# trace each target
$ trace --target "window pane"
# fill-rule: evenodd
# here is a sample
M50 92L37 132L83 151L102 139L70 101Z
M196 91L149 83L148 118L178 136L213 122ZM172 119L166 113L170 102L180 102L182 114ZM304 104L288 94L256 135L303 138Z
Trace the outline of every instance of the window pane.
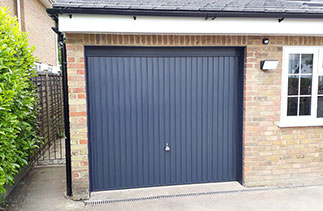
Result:
M294 76L290 75L288 78L288 95L298 95L299 80L299 76Z
M301 62L301 73L312 73L313 65L313 54L302 54L301 57L302 57Z
M299 54L290 54L289 57L289 69L288 73L291 74L299 73L300 56Z
M290 116L295 116L297 115L297 111L298 97L288 97L288 102L287 115Z
M300 97L300 107L299 114L300 116L305 115L311 115L311 97Z
M323 76L319 76L318 83L318 94L323 94Z
M300 95L311 95L312 78L312 76L303 76L305 75L301 76L301 82L300 91Z
M317 117L322 118L323 116L323 96L319 96L318 99L317 115Z

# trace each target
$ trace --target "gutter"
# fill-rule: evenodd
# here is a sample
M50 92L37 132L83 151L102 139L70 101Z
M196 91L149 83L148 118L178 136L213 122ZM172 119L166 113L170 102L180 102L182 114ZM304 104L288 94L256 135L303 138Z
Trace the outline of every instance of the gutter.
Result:
M47 11L51 17L56 16L60 14L95 14L118 15L143 16L162 16L185 17L204 17L208 18L227 17L233 17L266 18L323 18L323 13L316 13L294 12L263 12L241 11L207 11L179 10L158 10L148 9L150 10L142 9L122 9L100 8L81 8L59 7L47 9Z

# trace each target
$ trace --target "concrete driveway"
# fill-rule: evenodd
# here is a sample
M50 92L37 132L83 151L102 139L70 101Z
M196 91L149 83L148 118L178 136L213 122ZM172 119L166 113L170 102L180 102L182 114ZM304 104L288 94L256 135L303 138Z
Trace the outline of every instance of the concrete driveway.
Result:
M30 210L37 211L58 211L72 211L116 210L120 211L125 210L136 210L140 211L147 210L219 210L223 211L230 210L248 211L257 210L257 211L266 210L270 211L277 210L292 211L296 210L307 211L323 211L323 186L317 186L293 188L262 190L232 191L201 195L159 199L112 203L102 205L90 206L84 206L84 202L75 202L68 199L64 198L65 186L65 167L47 167L45 168L35 168L30 173L9 198L7 210L20 211Z

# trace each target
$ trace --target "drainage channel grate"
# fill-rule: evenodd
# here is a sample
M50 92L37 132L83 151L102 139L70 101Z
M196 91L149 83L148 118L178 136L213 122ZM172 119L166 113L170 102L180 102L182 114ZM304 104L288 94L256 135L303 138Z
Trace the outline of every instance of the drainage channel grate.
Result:
M115 203L126 202L130 202L146 200L153 200L169 198L175 198L184 197L197 196L212 195L217 194L241 192L246 191L244 190L232 190L230 191L221 191L209 192L189 193L181 194L167 195L163 195L144 197L130 198L126 199L106 200L92 200L84 201L84 205L87 206L101 205L106 204Z
M124 199L104 200L90 200L84 201L84 206L91 206L108 204L115 203L128 202L132 202L146 200L154 200L172 198L186 197L195 196L202 196L219 194L232 193L244 192L263 191L272 190L289 189L293 189L297 188L308 187L323 186L323 184L318 184L316 185L308 185L280 187L270 187L252 188L237 190L220 191L208 192L189 193L181 194L165 195L161 195L145 197L141 197Z

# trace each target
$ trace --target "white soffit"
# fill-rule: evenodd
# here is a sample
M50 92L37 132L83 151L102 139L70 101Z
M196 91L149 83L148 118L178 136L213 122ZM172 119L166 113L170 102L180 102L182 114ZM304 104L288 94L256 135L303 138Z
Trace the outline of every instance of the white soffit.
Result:
M166 17L144 16L137 16L135 21L133 16L110 15L74 14L71 16L64 14L59 16L59 30L62 32L85 33L140 33L149 34L153 33L160 34L236 34L271 35L323 35L323 20L319 19L305 19L287 18L280 22L279 23L277 18L218 18L205 20L205 18L199 17Z

